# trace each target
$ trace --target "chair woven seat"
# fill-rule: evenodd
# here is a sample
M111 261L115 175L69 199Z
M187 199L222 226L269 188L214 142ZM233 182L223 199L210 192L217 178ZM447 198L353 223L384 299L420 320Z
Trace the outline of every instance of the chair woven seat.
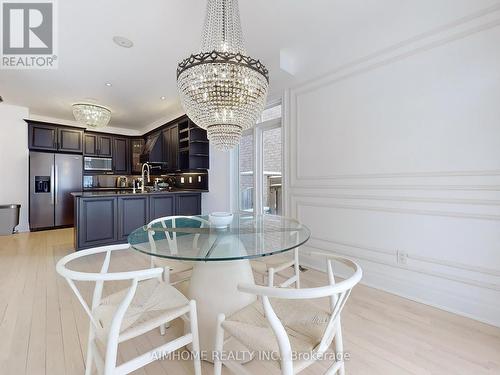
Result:
M296 300L270 299L271 304L277 316L281 320L290 340L292 350L298 353L311 353L321 340L330 317L329 311L322 309L310 301ZM262 304L259 300L235 313L221 323L225 331L250 349L257 351L269 351L279 354L278 342L264 314Z
M168 271L163 268L151 268L128 271L109 272L112 254L130 250L129 244L118 244L88 249L69 254L59 260L56 266L57 272L65 278L90 320L85 366L85 375L92 375L95 366L98 374L108 375L117 374L129 374L159 359L154 353L173 352L191 343L194 353L199 353L198 327L197 323L196 302L188 299L171 285L165 282L164 273ZM184 334L178 335L172 340L166 340L157 346L123 362L118 360L118 348L120 344L168 324L176 318L180 318L186 321ZM68 264L78 259L99 255L106 254L99 272L84 272L71 269ZM95 283L90 305L82 295L74 281ZM128 282L128 287L103 298L103 291L108 282ZM194 356L193 361L195 375L201 375L201 365L200 356Z
M262 274L267 272L268 268L282 265L282 264L290 262L292 266L294 261L293 257L287 254L278 254L274 255L256 259L251 261L251 266L254 271Z
M142 323L149 322L155 319L164 321L166 317L176 315L179 310L184 309L189 302L187 298L175 288L167 284L156 279L152 279L139 283L136 293L123 319L119 334L127 336L127 331L138 328ZM99 336L104 338L109 329L115 312L129 290L125 289L108 296L102 299L100 304L95 310L95 316L103 328Z
M309 255L325 258L329 285L309 288L291 288L274 286L271 276L267 287L253 284L238 284L238 291L256 296L258 300L227 317L222 313L218 315L215 345L217 356L214 357L214 374L221 375L224 365L234 373L248 375L251 365L225 354L224 348L238 348L237 343L243 344L253 355L253 359L266 365L266 374L278 372L282 375L296 375L318 361L330 359L325 375L345 375L345 369L340 314L354 286L361 280L362 270L356 263L347 258L330 254L313 252ZM335 282L333 262L341 263L354 272L340 283ZM328 309L319 304L318 299L328 299ZM298 257L296 252L293 267L298 271ZM239 350L233 354L243 358L248 356ZM270 277L276 269L269 269ZM289 265L283 264L281 270ZM331 347L334 342L335 348Z

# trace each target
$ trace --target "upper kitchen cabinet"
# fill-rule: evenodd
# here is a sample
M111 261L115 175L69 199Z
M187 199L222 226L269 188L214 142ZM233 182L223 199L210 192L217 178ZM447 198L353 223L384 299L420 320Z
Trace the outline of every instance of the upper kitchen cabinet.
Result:
M142 156L144 162L164 162L163 157L164 159L163 150L163 142L162 131L157 132L153 133L146 136L146 141Z
M98 139L99 151L99 156L102 157L112 157L113 155L113 137L111 136L106 136L100 135Z
M151 132L146 135L146 141L141 159L142 162L166 162L168 171L170 172L196 170L205 170L209 168L209 143L206 130L199 127L195 124L185 115L178 119L162 126L160 131Z
M34 150L40 150L55 151L75 153L82 153L83 149L83 135L84 133L82 129L55 125L41 122L26 120L28 124L29 140L28 139L29 149Z
M113 158L113 171L118 174L141 174L142 162L166 163L166 171L172 172L209 169L209 144L206 131L195 124L185 115L148 133L142 137L138 136L134 137L89 131L84 131L83 129L36 121L26 120L29 125L29 148L35 150L56 151L72 153L82 153L86 156L92 157Z
M78 130L70 128L58 128L58 151L67 152L82 153L83 149L83 134L84 134L83 130Z
M107 135L95 133L88 133L86 132L84 136L84 154L89 156L112 157L112 148L113 138L111 135Z
M179 169L184 170L204 170L209 169L209 143L206 130L199 127L187 118L186 118L178 123L179 142Z
M126 174L130 173L130 153L129 139L122 137L114 137L113 142L113 169L115 173L119 173Z
M57 127L49 125L28 122L29 124L29 149L50 150L55 151L57 148Z
M140 174L142 169L142 164L140 160L140 157L143 151L145 142L143 138L132 138L131 140L130 138L131 160L131 173L134 174Z
M179 139L178 126L174 125L163 130L162 134L163 138L163 161L167 162L167 169L173 172L179 170Z

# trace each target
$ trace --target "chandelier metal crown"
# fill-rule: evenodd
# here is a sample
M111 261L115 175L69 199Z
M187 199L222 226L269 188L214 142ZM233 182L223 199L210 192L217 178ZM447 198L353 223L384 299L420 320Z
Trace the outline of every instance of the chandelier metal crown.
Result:
M269 72L262 63L246 54L242 34L237 0L208 0L206 17L204 26L200 51L183 60L177 67L177 84L181 102L188 116L198 125L207 130L208 138L217 149L226 151L239 144L242 132L255 124L265 105L269 83Z

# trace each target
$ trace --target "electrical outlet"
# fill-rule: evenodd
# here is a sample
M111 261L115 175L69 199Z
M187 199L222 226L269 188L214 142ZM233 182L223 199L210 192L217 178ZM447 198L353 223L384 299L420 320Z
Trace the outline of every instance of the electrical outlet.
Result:
M406 252L400 251L398 249L397 254L397 263L402 265L406 265L408 260L408 255Z

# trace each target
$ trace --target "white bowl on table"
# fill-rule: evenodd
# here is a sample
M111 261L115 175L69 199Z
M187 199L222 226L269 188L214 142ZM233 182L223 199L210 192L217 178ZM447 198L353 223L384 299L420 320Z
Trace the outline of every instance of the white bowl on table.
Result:
M226 229L233 219L233 215L232 213L224 212L214 212L210 214L209 215L209 223L217 229Z

